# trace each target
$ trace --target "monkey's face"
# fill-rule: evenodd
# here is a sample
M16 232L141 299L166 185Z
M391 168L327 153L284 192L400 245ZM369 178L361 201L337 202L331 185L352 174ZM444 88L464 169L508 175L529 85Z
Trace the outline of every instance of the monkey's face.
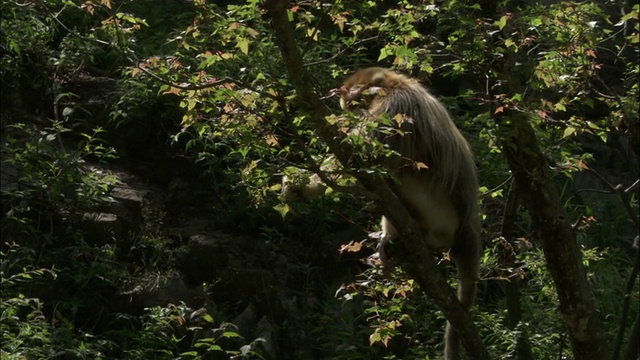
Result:
M359 108L364 109L368 108L375 97L383 91L382 87L374 86L368 86L364 84L357 85L350 88L342 87L340 89L341 96L340 101L340 105L343 110L355 109Z
M374 99L378 96L383 96L388 70L380 68L368 68L355 73L348 78L340 89L340 104L342 109L346 110L359 108L362 109L368 109Z

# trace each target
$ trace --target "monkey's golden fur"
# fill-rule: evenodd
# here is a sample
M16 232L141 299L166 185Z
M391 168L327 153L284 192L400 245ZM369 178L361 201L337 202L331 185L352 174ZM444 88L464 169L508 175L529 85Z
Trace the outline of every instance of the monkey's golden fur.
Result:
M390 185L420 225L426 238L425 242L435 249L450 249L450 256L458 269L459 283L458 298L467 309L473 305L481 251L479 213L477 203L478 182L472 153L468 143L456 127L444 106L425 89L418 81L382 68L373 67L361 70L348 77L341 88L341 105L345 110L355 107L363 109L365 117L379 118L385 114L390 118L402 117L398 126L401 132L380 139L401 156L389 162L389 166L396 171L397 181L390 181ZM460 345L459 337L448 323L445 338L445 359L459 359ZM379 249L382 258L384 252L384 244L398 236L398 232L387 218L382 217L383 236ZM414 166L421 163L427 166Z

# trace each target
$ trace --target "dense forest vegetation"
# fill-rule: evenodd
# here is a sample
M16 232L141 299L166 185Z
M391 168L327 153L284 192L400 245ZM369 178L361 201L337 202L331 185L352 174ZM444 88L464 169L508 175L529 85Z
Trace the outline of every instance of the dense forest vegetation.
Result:
M128 0L3 0L1 14L1 319L1 359L442 359L445 321L456 324L468 359L640 359L638 215L640 140L639 99L640 7L635 1L442 1ZM479 181L483 249L476 304L467 313L453 297L457 281L449 255L426 247L408 212L381 179L389 179L389 170L367 160L385 155L385 145L341 128L338 89L347 75L367 66L385 67L419 80L444 104L473 149ZM389 274L375 255L380 214L391 215L396 228L407 229L393 244L395 266ZM283 194L283 176L303 184L316 171L335 181L323 197L311 200Z

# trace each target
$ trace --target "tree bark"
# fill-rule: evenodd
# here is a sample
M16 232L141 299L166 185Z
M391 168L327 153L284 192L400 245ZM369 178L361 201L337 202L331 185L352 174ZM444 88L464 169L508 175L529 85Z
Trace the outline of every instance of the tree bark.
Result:
M523 199L532 218L538 238L542 245L548 268L554 281L559 300L559 310L564 318L575 359L605 360L610 358L600 327L599 315L596 310L582 262L582 255L576 239L576 235L568 218L563 209L561 200L553 183L550 167L540 149L528 115L507 110L496 115L500 146L512 172Z
M435 262L432 250L426 246L420 229L398 198L387 185L383 177L376 174L367 174L363 173L356 174L356 178L365 189L376 195L376 199L386 215L398 229L404 229L402 233L404 244L407 250L407 256L400 259L406 270L415 280L423 291L430 297L443 312L448 321L457 329L470 359L491 359L478 332L467 311L458 300L454 291L448 284L444 275ZM338 129L327 122L324 118L331 113L313 90L311 78L303 65L302 58L296 43L292 26L289 22L287 14L290 4L288 0L265 0L264 5L270 18L275 37L275 41L281 52L285 66L288 70L290 81L296 91L299 108L316 124L318 134L329 146L340 162L358 168L364 168L364 162L347 146L340 141L345 137Z

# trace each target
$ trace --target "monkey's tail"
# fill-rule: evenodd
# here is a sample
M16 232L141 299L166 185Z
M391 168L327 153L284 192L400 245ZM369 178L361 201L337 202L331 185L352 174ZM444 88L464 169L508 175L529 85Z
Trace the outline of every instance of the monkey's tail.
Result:
M464 223L458 234L459 237L452 248L450 254L457 268L458 276L459 280L458 297L461 303L468 309L473 305L475 299L476 289L476 282L479 276L479 269L482 250L481 240L479 235L480 231L480 227L479 218L468 218Z

